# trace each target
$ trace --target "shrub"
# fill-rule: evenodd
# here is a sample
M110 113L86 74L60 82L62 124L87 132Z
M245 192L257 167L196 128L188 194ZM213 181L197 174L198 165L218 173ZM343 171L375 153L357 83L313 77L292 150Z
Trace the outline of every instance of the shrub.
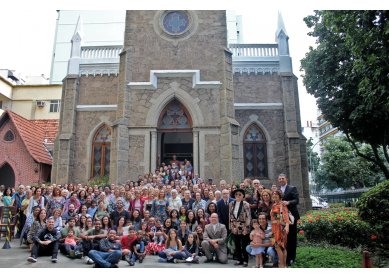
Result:
M292 268L360 268L362 263L362 254L357 251L344 248L334 247L336 246L321 245L320 247L316 246L298 246L296 254L297 254L296 258L297 262L292 265Z
M389 181L385 181L372 188L368 191L362 194L357 204L360 216L363 220L368 222L375 229L377 233L376 242L379 247L384 250L389 250L389 186Z
M374 247L376 233L368 223L361 220L357 213L357 210L353 208L344 208L332 209L333 208L325 210L310 211L304 216L302 217L298 223L298 231L303 230L304 237L298 237L300 241L304 239L312 243L328 243L328 244L345 246L350 248L354 248L361 246L368 248Z

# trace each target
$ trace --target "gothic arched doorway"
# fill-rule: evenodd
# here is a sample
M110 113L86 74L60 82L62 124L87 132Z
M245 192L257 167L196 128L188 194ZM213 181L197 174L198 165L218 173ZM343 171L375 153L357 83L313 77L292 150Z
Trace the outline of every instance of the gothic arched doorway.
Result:
M11 166L7 163L5 163L0 169L0 184L5 185L5 187L15 188L15 174Z
M189 113L187 110L178 100L174 99L168 104L161 113L158 123L158 146L157 167L163 162L167 164L173 159L173 155L176 155L177 160L181 162L188 160L193 164L193 144L192 121Z

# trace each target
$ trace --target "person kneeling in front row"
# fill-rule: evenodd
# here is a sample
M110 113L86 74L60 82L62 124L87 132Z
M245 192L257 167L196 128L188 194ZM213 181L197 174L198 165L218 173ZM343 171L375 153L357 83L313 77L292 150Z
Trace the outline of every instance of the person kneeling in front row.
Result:
M271 225L266 218L266 213L260 213L258 217L258 221L254 219L252 222L253 229L250 235L251 243L246 247L246 251L251 255L256 256L256 268L262 268L264 264L264 256L269 256L269 260L271 258L273 263L277 262L276 261L276 254L274 248L272 247L274 242Z
M47 225L35 234L32 239L34 243L32 249L31 256L27 260L33 263L37 262L37 256L52 256L51 261L56 264L57 260L60 234L54 226L54 218L50 217L47 221Z
M107 238L100 239L99 246L99 250L90 250L88 254L89 258L91 258L95 263L95 268L118 268L118 263L122 257L121 244L115 240L116 236L116 230L110 230Z

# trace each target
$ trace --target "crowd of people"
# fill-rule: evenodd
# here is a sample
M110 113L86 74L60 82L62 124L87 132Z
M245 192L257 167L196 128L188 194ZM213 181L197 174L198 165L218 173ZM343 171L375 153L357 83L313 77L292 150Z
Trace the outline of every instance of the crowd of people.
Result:
M255 267L263 267L266 260L279 267L287 267L295 261L297 229L296 223L299 218L297 207L299 198L296 187L288 185L286 176L280 173L278 183L268 188L264 187L258 179L246 179L238 185L229 184L222 179L217 185L211 180L205 181L193 172L189 162L179 167L175 161L167 165L163 164L154 174L140 175L137 181L128 181L123 185L113 183L101 186L80 183L63 185L45 184L34 186L19 185L16 192L9 188L0 191L0 200L3 206L15 206L17 210L17 226L16 237L20 239L20 244L27 244L31 253L28 262L36 262L39 256L50 255L52 263L58 261L58 251L69 258L78 258L95 267L116 267L120 260L126 261L131 266L141 262L149 255L158 255L160 262L178 263L183 262L199 263L201 257L205 257L205 263L213 262L228 263L228 254L236 261L234 265L248 267L249 254L255 256ZM290 220L289 212L294 217L294 221Z

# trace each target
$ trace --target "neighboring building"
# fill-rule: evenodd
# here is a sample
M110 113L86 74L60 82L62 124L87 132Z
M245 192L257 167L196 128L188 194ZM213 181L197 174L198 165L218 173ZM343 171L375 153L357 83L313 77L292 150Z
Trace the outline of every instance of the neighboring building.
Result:
M343 132L339 131L338 128L332 126L332 124L324 118L324 114L320 114L317 119L318 120L319 130L320 149L321 153L319 154L322 154L324 147L328 140L328 138L335 137L343 136Z
M287 173L290 182L299 189L301 209L310 209L307 166L306 141L301 132L297 79L293 73L287 35L281 16L276 34L276 44L228 44L226 11L126 11L123 45L114 46L91 45L83 35L83 22L79 20L72 38L71 53L66 77L63 83L60 130L55 145L52 178L55 183L85 182L94 177L109 175L110 182L123 183L129 179L136 180L139 174L155 171L160 163L169 161L174 153L181 160L188 159L193 163L194 173L199 173L203 178L224 179L230 182L249 177L260 177L263 183L269 185L276 180L279 173Z
M17 81L17 82L10 78L11 77L6 78L0 75L0 115L6 108L30 120L38 120L42 119L59 120L60 114L60 108L62 92L62 85L56 84L33 84L36 83L47 82L47 79L42 76L38 77L28 77L24 78L32 82L27 82L23 80L23 82ZM11 70L5 70L11 72Z
M51 120L44 122L40 119L38 124L26 119L12 111L6 110L0 117L0 184L4 184L7 187L14 187L23 184L29 185L35 183L41 183L50 181L52 158L47 147L52 146L58 127L58 120L53 121Z
M46 79L42 76L21 78L11 70L1 70L4 74L0 74L0 183L13 187L21 184L27 184L45 182L50 180L52 160L51 154L53 150L55 137L58 131L62 85L56 85L41 84L37 85L28 85L28 82L40 83Z

